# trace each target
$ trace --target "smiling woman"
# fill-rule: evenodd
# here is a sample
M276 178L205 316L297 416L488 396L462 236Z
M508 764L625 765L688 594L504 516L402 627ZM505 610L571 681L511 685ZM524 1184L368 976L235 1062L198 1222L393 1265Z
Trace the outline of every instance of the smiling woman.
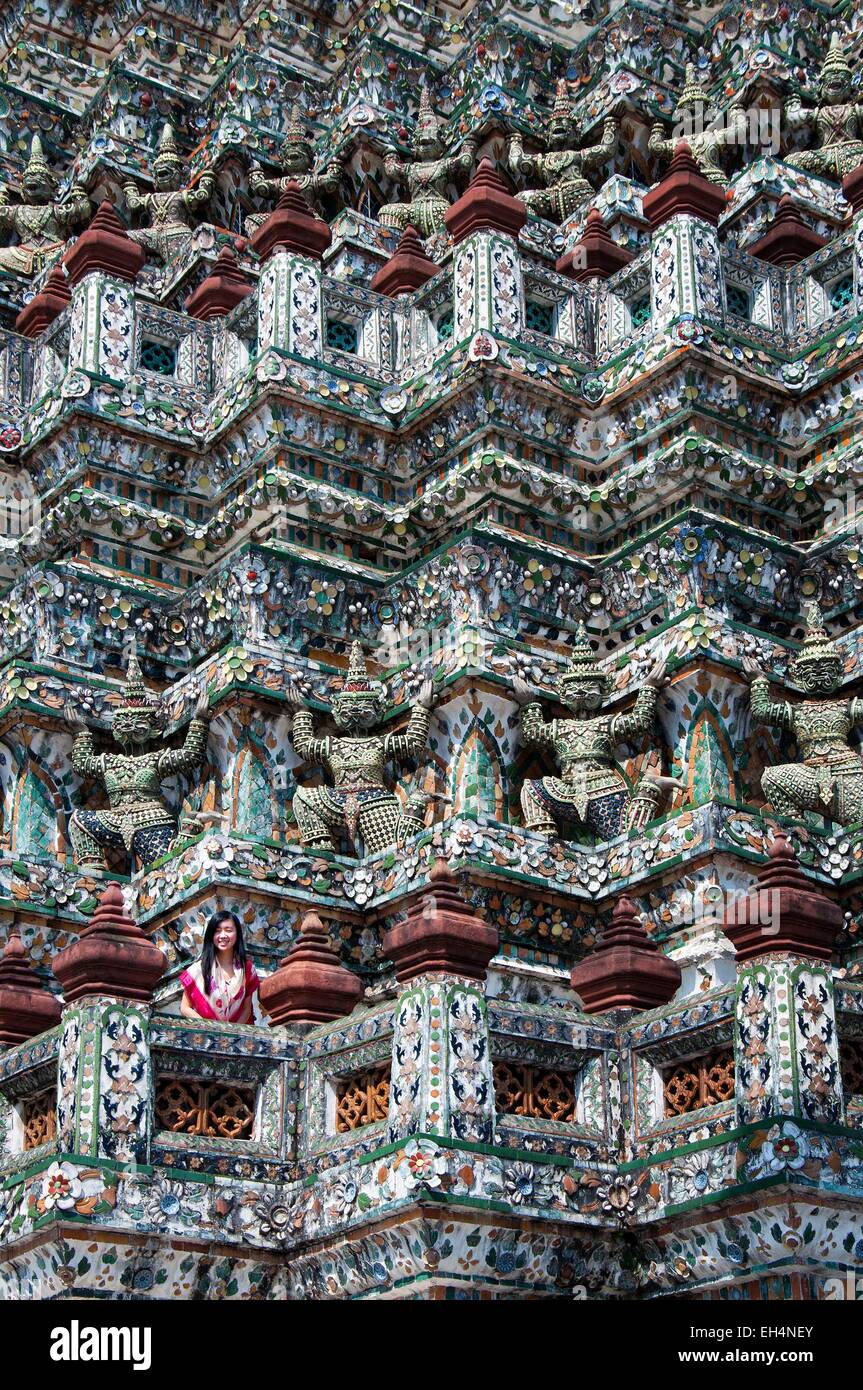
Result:
M239 919L232 912L217 912L209 919L205 933L201 960L179 976L184 990L180 1013L186 1017L241 1023L251 1022L253 1015L253 997L259 986L259 980L252 961L247 958Z

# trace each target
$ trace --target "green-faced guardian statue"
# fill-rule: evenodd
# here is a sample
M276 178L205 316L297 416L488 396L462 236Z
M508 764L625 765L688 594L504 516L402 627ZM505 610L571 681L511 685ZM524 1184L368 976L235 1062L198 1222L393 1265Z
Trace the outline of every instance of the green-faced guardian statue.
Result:
M370 680L361 646L355 642L352 646L348 671L342 686L331 700L332 718L339 732L337 736L315 737L313 718L295 687L288 687L288 704L294 709L292 741L299 758L323 766L332 777L333 785L311 788L299 787L292 801L303 844L310 848L334 848L332 833L346 829L352 841L360 834L366 853L374 853L399 843L422 830L425 797L411 796L404 812L397 796L386 785L386 763L391 759L418 758L427 747L430 713L434 702L432 681L425 681L411 710L409 722L403 733L375 733L384 712L386 700L383 684Z
M522 735L527 745L552 752L560 767L560 775L526 780L520 795L525 828L549 836L557 833L564 822L588 829L602 842L630 829L640 828L656 815L671 779L647 775L632 796L624 775L613 759L617 743L646 734L654 727L659 687L664 683L664 664L655 665L646 677L631 711L613 715L601 712L611 681L595 659L584 624L580 624L568 669L557 678L559 699L572 713L573 718L546 722L537 696L520 677L513 681L514 694L522 707L521 718Z
M105 869L104 848L123 847L137 863L146 867L168 851L176 833L176 819L161 795L161 782L175 773L188 773L203 762L207 741L206 692L199 698L182 747L174 749L164 747L148 750L147 745L158 736L160 722L158 703L148 694L143 682L136 654L130 656L122 699L112 718L112 736L120 751L96 753L93 735L72 712L67 718L77 732L72 752L72 767L79 776L95 778L105 784L109 805L105 810L75 809L69 825L76 864L83 869Z
M816 812L844 826L863 820L863 758L848 744L851 730L863 724L863 700L835 698L844 669L840 655L827 636L819 606L813 603L809 609L803 646L789 664L790 675L804 693L802 701L771 701L769 680L749 657L744 660L744 670L751 680L751 711L755 722L776 726L794 734L802 761L766 768L761 778L762 789L777 815L800 818L807 812Z

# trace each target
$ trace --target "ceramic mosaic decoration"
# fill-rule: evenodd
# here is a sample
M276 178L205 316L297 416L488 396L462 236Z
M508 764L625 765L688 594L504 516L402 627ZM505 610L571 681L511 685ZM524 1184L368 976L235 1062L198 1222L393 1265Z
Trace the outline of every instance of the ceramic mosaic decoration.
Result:
M857 7L469 0L463 7L373 0L305 6L36 0L3 15L0 62L0 1297L19 1299L827 1299L863 1253L863 450L856 431L863 411L863 16ZM212 915L233 913L261 985L251 1024L189 1014L185 989Z

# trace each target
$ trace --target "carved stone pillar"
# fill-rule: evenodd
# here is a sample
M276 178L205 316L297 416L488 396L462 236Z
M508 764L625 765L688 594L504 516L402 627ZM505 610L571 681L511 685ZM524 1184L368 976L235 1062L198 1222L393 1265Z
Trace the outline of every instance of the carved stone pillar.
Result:
M478 170L465 193L445 213L445 224L455 243L453 259L454 287L454 342L460 342L482 331L512 338L519 337L523 324L523 300L521 260L517 242L518 233L527 218L524 205L509 194L488 158L481 160Z
M494 1091L486 1008L483 984L488 964L498 949L498 931L474 915L461 897L456 880L444 860L439 860L431 872L429 886L412 907L406 920L390 929L384 941L385 952L395 962L397 978L405 987L396 1004L390 1100L389 1139L395 1141L416 1133L490 1143L494 1136Z
M91 922L78 939L55 958L54 970L66 993L59 1064L57 1121L60 1150L72 1154L140 1163L147 1162L150 1137L151 1062L149 1041L150 1005L153 989L165 968L165 957L125 912L120 887L111 883L105 890Z
M86 230L66 255L65 262L72 288L72 303L68 370L78 369L122 381L135 371L135 298L132 286L145 260L144 250L129 238L117 213L110 203L103 202Z
M643 199L643 210L651 225L651 311L654 324L657 328L687 314L706 320L720 321L722 317L722 294L719 245L716 225L726 203L723 190L703 177L685 141L680 141L666 175Z
M771 847L769 863L759 871L757 889L731 909L722 928L735 947L738 969L735 1034L737 1121L743 1124L782 1114L833 1123L842 1119L843 1105L831 963L832 949L842 925L842 910L806 880L786 839L779 834Z
M276 208L251 239L251 246L264 262L258 286L258 349L276 347L306 358L321 360L324 347L321 284L321 259L331 240L330 228L311 211L296 182L292 181L282 195Z

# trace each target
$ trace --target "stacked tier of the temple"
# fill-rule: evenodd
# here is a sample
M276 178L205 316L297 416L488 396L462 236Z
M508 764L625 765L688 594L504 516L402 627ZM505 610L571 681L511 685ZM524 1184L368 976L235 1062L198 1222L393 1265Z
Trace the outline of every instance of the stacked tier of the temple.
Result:
M863 1250L863 538L863 93L863 15L851 5L518 4L125 5L43 0L7 8L0 33L0 1116L0 1293L18 1297L830 1297ZM261 978L261 1008L250 1026L180 1016L181 982L215 908L235 911Z

